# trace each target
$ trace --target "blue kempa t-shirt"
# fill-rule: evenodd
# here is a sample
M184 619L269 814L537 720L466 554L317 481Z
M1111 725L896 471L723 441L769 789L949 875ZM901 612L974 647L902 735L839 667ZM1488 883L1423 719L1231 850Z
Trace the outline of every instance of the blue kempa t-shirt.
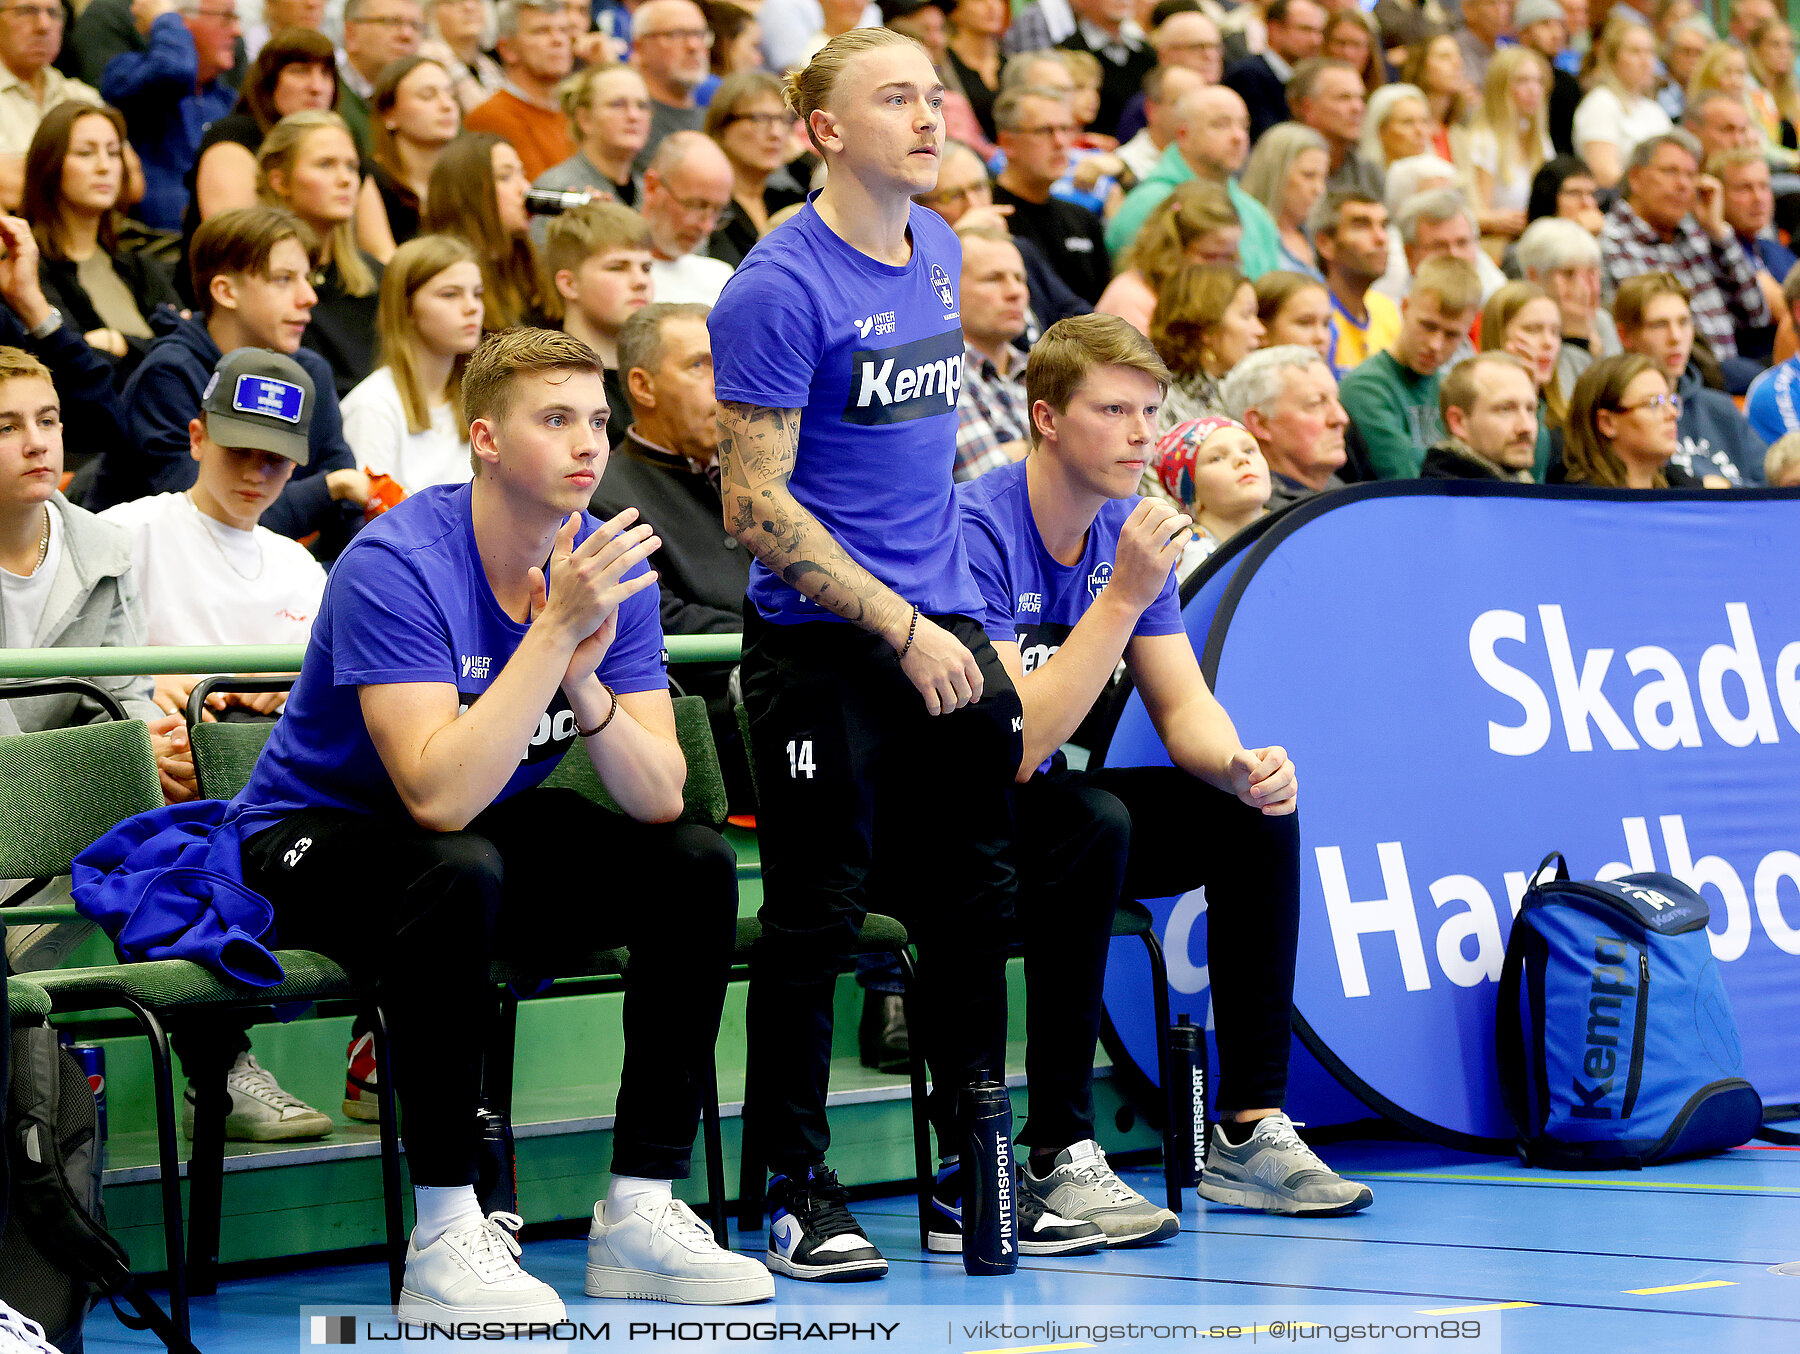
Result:
M494 597L477 554L471 514L471 485L429 487L413 495L359 533L331 570L298 680L248 783L232 803L248 833L301 809L328 806L383 816L408 816L363 723L358 688L363 685L421 682L455 684L464 709L480 698L511 657L529 628L506 614ZM598 677L620 695L667 688L658 590L651 586L631 596L619 607L617 636L601 664ZM541 719L518 769L495 802L542 783L575 739L575 717L559 689ZM577 544L601 524L584 512ZM640 562L627 577L649 567Z
M956 488L971 568L983 596L982 626L993 642L1017 642L1027 674L1050 659L1111 578L1120 530L1142 499L1136 495L1104 504L1089 531L1081 559L1073 566L1062 565L1045 548L1030 508L1025 462L1021 461L989 472ZM1140 617L1133 636L1160 636L1184 632L1173 568L1159 595Z
M903 267L884 265L850 246L823 223L810 200L794 217L759 242L727 283L709 318L718 399L803 412L791 493L850 555L878 579L927 614L979 615L980 600L962 551L952 492L958 394L964 349L959 310L960 243L942 217L916 204L910 212L911 260ZM763 617L778 623L839 619L756 562L748 590Z

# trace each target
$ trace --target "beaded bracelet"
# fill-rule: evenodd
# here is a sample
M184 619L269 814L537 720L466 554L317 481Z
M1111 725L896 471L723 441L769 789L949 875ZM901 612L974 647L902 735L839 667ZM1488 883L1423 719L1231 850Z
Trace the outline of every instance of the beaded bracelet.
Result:
M903 646L898 652L898 658L902 661L913 645L920 613L918 607L914 606L912 610L912 616L907 637Z

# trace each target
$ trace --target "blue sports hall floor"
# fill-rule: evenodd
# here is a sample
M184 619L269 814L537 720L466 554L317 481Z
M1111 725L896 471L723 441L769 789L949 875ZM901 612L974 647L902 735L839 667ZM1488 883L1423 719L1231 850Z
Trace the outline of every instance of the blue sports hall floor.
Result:
M507 1341L540 1348L771 1348L769 1322L791 1323L779 1347L1034 1352L1104 1347L1131 1350L1255 1347L1608 1353L1615 1351L1800 1351L1800 1278L1772 1271L1800 1260L1800 1149L1756 1144L1704 1160L1634 1172L1565 1174L1523 1168L1513 1159L1467 1156L1419 1144L1342 1143L1325 1151L1335 1168L1372 1186L1375 1203L1355 1217L1304 1221L1205 1207L1188 1195L1179 1238L1157 1247L1070 1258L1026 1259L1011 1278L969 1278L957 1257L921 1255L909 1196L863 1200L854 1209L891 1261L885 1283L810 1285L779 1279L773 1306L726 1309L596 1301L581 1297L585 1245L577 1239L526 1240L525 1263L566 1297L571 1318L591 1331L566 1342ZM194 1338L206 1354L319 1348L317 1313L376 1312L385 1299L385 1268L373 1262L231 1279L194 1307ZM149 1334L127 1331L103 1305L89 1320L87 1348L93 1354L160 1348ZM1129 1171L1129 1181L1154 1198L1162 1183L1153 1171ZM734 1233L733 1242L755 1254L763 1235ZM371 1315L359 1343L379 1339L381 1322Z

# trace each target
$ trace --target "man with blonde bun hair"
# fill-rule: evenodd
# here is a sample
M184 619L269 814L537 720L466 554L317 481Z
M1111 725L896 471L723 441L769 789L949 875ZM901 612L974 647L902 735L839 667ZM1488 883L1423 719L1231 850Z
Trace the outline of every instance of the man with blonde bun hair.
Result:
M879 1279L888 1265L846 1208L847 1195L825 1163L833 993L865 914L876 840L904 845L880 860L885 896L908 900L905 922L919 949L920 1020L912 1031L936 1066L939 1110L965 1086L1003 1066L1006 1024L1005 949L1015 883L1009 786L1020 762L1019 697L979 623L981 601L958 527L951 487L964 352L959 303L961 248L946 221L911 199L936 187L943 144L942 85L923 46L888 29L856 29L834 38L787 81L787 99L829 168L824 188L758 244L728 282L711 314L725 525L755 556L746 609L742 684L759 784L765 899L750 981L745 1135L774 1172L767 1262L777 1273L808 1280ZM956 813L940 813L945 786L956 786Z

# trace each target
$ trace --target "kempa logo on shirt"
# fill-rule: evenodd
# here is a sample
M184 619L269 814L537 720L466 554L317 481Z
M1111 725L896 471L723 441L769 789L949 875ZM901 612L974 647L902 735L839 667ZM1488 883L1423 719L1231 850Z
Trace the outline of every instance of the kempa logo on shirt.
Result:
M940 415L954 410L960 389L963 355L963 339L960 330L948 330L943 333L892 348L877 350L858 349L853 353L849 396L843 417L845 423L868 426L883 425Z
M492 658L484 655L461 655L461 676L466 679L485 680L488 676Z

